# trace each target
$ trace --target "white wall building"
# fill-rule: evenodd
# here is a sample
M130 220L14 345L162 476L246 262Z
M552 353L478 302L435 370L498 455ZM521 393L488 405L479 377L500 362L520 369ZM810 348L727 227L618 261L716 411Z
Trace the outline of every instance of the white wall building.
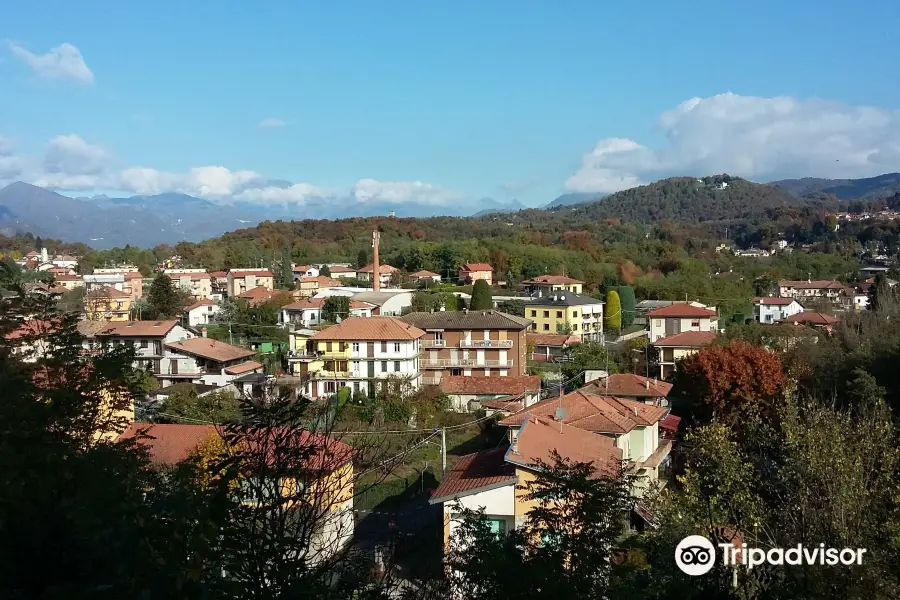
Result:
M690 304L673 304L668 306L652 310L646 314L649 325L649 339L651 343L666 337L689 331L707 332L716 330L718 323L716 311Z
M187 324L191 327L201 327L209 324L214 321L215 317L221 310L220 306L211 300L203 299L185 308L184 311L187 317Z
M803 307L793 298L770 297L758 297L753 299L754 320L763 324L769 324L778 322L792 315L797 314L803 311Z

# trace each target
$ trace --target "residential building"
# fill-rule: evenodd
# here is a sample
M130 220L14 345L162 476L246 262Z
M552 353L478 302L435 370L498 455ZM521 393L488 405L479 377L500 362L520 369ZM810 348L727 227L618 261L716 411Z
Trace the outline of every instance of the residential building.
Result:
M84 287L84 282L81 276L68 274L55 274L55 281L56 285L64 287L68 290L72 290L78 287Z
M274 275L270 270L262 268L256 269L233 269L227 272L226 278L227 286L227 293L229 297L237 297L244 293L257 287L262 287L269 290L274 290Z
M532 331L538 333L569 333L580 338L582 342L602 342L604 337L603 324L603 315L604 303L598 299L570 292L551 292L550 295L535 297L526 306L526 316L533 321Z
M212 299L212 279L209 273L204 269L167 269L162 271L172 279L173 285L193 298L197 300L207 299Z
M16 329L5 334L4 338L9 344L12 354L22 361L32 363L50 354L51 346L45 336L57 329L58 323L52 321L33 319L22 322Z
M596 395L609 396L627 399L663 407L668 406L667 396L673 387L671 383L635 374L625 373L621 374L611 374L605 377L588 382L581 389Z
M786 240L782 239L778 239L772 243L772 247L776 250L783 250L787 248L789 244Z
M463 510L483 511L492 531L501 534L523 527L535 503L527 501L527 484L535 479L542 463L551 463L553 451L573 462L592 461L598 475L614 475L618 470L624 453L610 437L594 434L579 428L538 416L524 416L520 421L514 443L509 446L486 450L462 456L444 478L429 503L443 505L443 536L445 553L450 552L451 544L462 542L454 535L461 522Z
M312 265L298 265L293 267L293 275L295 281L303 277L318 277L320 273L320 269L316 266Z
M294 327L302 327L307 328L319 325L324 323L322 314L326 298L310 298L289 304L282 307L279 321ZM376 306L369 303L353 300L349 300L350 316L357 317L372 317ZM341 316L337 316L337 322L343 320Z
M805 311L790 316L784 319L785 322L795 325L805 325L813 327L825 329L830 331L832 327L838 323L841 319L819 312Z
M251 373L263 373L263 364L253 359L255 355L253 351L204 337L194 337L189 339L165 343L166 349L173 352L168 363L168 369L163 369L157 378L161 380L197 382L206 385L225 386L237 377Z
M423 331L398 319L390 317L351 317L338 324L318 332L311 339L312 347L318 360L308 366L311 376L307 394L313 397L327 396L337 392L342 387L351 387L354 393L373 393L389 379L415 390L420 386L419 367L419 340L425 335Z
M265 303L278 293L273 289L262 286L258 286L250 289L236 296L236 298L246 301L250 306L256 306Z
M526 334L532 322L520 317L493 310L489 311L443 311L431 313L415 312L402 317L403 321L424 331L424 336L421 343L422 357L420 363L423 373L423 384L438 385L444 376L526 376L527 350Z
M441 278L440 274L425 270L421 270L410 274L410 279L419 284L441 283Z
M841 292L845 288L844 284L834 280L813 280L809 279L805 281L782 280L778 282L776 290L776 295L781 297L794 298L801 302L805 299L825 299L837 303Z
M530 360L543 362L559 362L568 359L568 354L569 348L575 344L581 343L581 337L576 335L569 334L547 333L535 333L529 332L526 337L527 345L532 349L529 358Z
M161 424L139 423L135 422L130 424L124 432L118 436L116 442L134 439L142 446L146 447L151 464L158 468L164 468L173 467L196 455L201 446L206 442L211 441L222 440L215 425L177 424Z
M316 295L320 290L335 287L343 287L341 281L330 277L318 275L314 276L295 278L297 288L293 293L296 297L305 298L310 298Z
M379 274L381 287L388 287L391 285L391 281L395 274L399 274L399 269L388 264L379 264ZM356 274L358 279L363 282L373 282L374 280L373 276L374 266L372 263L358 270Z
M337 265L330 265L329 267L330 277L338 279L353 279L357 278L357 269L349 266Z
M57 255L51 259L52 264L58 267L75 270L78 266L78 259L75 257L70 255L66 255Z
M171 361L182 359L182 355L167 346L168 344L194 338L195 335L180 325L175 320L161 321L144 321L104 322L101 327L93 328L85 340L85 350L92 350L95 339L98 344L108 344L114 346L125 344L133 346L136 351L135 367L145 368L155 375L163 388L175 380L168 375L172 372Z
M705 331L689 330L663 337L651 342L658 352L659 356L658 362L660 379L668 379L673 372L677 361L695 353L700 349L712 344L717 335L715 331Z
M311 339L317 332L313 330L289 326L288 365L288 371L291 376L298 379L295 383L299 389L306 390L310 389L311 375L319 370L323 365L316 350L316 345Z
M209 272L211 284L211 294L210 299L219 302L228 296L228 287L227 272L222 271Z
M674 304L664 307L658 308L647 313L649 337L651 343L666 337L689 331L697 331L704 332L715 331L718 325L718 320L716 312L707 308L684 303L686 304Z
M183 311L187 318L187 323L189 327L200 327L210 324L221 310L220 306L211 300L207 299L202 299L187 307Z
M131 295L133 301L143 297L143 277L136 267L129 265L123 265L123 266L111 268L96 268L91 275L85 275L83 279L88 289L95 285L104 285L114 287Z
M481 408L483 403L488 401L502 399L517 401L522 408L526 408L537 402L540 398L541 380L540 376L531 376L524 375L503 377L489 376L442 376L439 386L441 391L449 397L453 409L459 411L467 411L472 412Z
M363 302L373 305L372 314L379 316L401 316L406 309L411 307L413 290L394 289L375 292L368 288L348 287L320 289L315 298L325 298L333 296L345 296L359 302Z
M667 408L641 402L594 393L591 389L584 388L562 396L545 399L520 412L501 420L499 424L510 428L510 441L514 445L521 426L530 416L556 423L567 425L613 439L616 448L622 450L622 457L630 461L642 479L635 490L639 495L650 485L656 482L665 483L659 476L659 468L668 464L671 442L659 440L659 423L670 413Z
M546 296L558 291L570 292L576 294L582 294L584 282L579 280L564 276L556 275L543 275L522 282L528 294L539 296Z
M754 320L759 323L765 324L776 323L792 315L799 313L803 311L803 307L794 298L772 297L757 297L752 300L754 315Z
M491 286L493 282L493 267L486 263L466 263L459 268L458 275L459 282L470 284L474 284L475 281L484 280Z
M84 317L91 320L126 321L130 318L132 303L132 298L129 294L111 286L96 286L86 292L84 299Z

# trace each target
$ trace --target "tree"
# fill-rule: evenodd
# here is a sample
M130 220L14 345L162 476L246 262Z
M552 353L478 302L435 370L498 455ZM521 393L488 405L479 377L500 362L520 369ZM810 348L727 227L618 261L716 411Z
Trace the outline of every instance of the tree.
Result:
M170 392L160 412L164 412L165 416L157 417L161 422L188 422L195 421L221 424L240 418L240 405L234 393L228 390L209 393L199 397L195 388L192 384L177 384Z
M469 309L474 311L479 310L490 310L493 308L493 304L491 290L489 284L484 280L479 280L474 283Z
M148 295L148 314L145 318L154 318L175 317L179 316L184 304L184 295L175 288L170 277L161 271L154 279L150 287Z
M323 264L319 272L320 276L329 277L331 276L330 268L327 264Z
M612 288L607 294L603 317L604 325L604 329L612 331L617 331L621 329L622 323L622 315L621 304L618 292Z
M368 264L368 252L365 247L359 250L357 257L357 268L362 268Z
M322 318L325 322L332 323L338 323L342 320L350 317L350 301L349 297L343 296L331 296L326 299L323 305L322 314Z
M44 245L44 243L41 237L37 236L38 237L35 237L34 245L34 249L38 251L39 252L43 249Z
M525 317L525 302L522 300L507 300L498 303L497 309L502 312L516 316Z
M897 307L897 303L896 294L893 288L882 274L875 275L874 282L870 285L868 292L868 310L875 312L890 310Z
M286 289L293 289L294 285L294 281L293 268L291 258L291 250L290 245L286 243L283 249L280 267L280 282L282 287Z
M777 400L782 398L786 382L780 355L757 346L738 340L733 340L725 344L703 348L679 362L675 370L672 394L685 402L685 408L698 423L706 423L715 418L727 424L734 424L754 414L772 418Z
M583 342L572 346L569 351L569 361L563 363L561 371L565 381L576 379L569 383L568 388L579 387L584 380L583 373L587 370L608 370L613 373L616 369L616 364L610 361L607 349L603 344Z
M608 597L613 588L613 550L625 528L625 518L634 503L630 490L636 478L621 468L614 474L598 474L593 463L568 461L553 450L548 463L541 462L535 478L522 486L523 500L531 506L523 526L499 535L491 532L483 513L462 508L462 521L454 533L447 561L451 592L448 596L476 600L500 598L566 598L575 600Z
M622 328L628 328L633 324L635 316L636 305L636 301L634 289L629 286L618 286L616 290L618 294L620 302L620 308L622 315L621 324Z

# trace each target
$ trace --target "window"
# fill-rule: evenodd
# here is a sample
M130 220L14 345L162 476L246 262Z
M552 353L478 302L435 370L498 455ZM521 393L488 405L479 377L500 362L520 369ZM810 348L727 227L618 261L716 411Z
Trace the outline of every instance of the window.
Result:
M327 341L326 344L326 352L330 353L331 351L332 353L332 343L331 341Z
M400 361L394 361L394 372L398 372L399 373L401 369L400 368L401 364Z
M211 305L207 307L207 311L210 312L214 311L213 310L213 305L212 307Z
M496 535L504 535L507 531L506 526L507 528L506 519L489 518L487 519L491 532Z
M387 353L387 343L386 341L382 341L381 344L381 352L383 353Z
M532 323L531 325L531 329L533 330L537 330L537 325L536 323Z
M572 324L572 331L578 331L578 324L576 323L574 324Z
M556 311L556 318L560 319L563 318L563 311Z
M388 362L386 361L381 361L381 372L384 373L388 372Z
M437 341L443 341L443 331L438 331L434 332L434 340Z
M694 320L693 322L692 320L691 326L694 327L699 328L700 326L700 321L698 320Z
M148 340L144 339L145 340L140 340L140 347L143 349L147 349L149 345L149 344Z
M535 310L531 310L531 317L536 317L537 315L537 311Z
M578 318L578 311L576 310L572 312L573 318Z
M396 353L400 353L401 351L401 346L400 342L395 342L394 345L394 352Z
M352 345L352 351L355 353L359 352L360 348L360 346L359 342L353 342Z
M544 312L543 310L543 317L545 318L549 318L550 314L550 312L549 310L545 310Z
M544 323L543 326L543 330L545 331L549 331L550 328L548 323Z

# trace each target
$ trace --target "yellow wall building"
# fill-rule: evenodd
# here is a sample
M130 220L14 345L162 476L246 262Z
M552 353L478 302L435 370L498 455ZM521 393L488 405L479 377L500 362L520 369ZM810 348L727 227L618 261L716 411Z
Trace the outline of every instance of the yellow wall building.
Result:
M533 322L532 331L536 333L569 333L580 338L582 342L599 342L603 340L603 302L598 299L569 292L551 292L550 294L535 299L526 305L525 316Z

